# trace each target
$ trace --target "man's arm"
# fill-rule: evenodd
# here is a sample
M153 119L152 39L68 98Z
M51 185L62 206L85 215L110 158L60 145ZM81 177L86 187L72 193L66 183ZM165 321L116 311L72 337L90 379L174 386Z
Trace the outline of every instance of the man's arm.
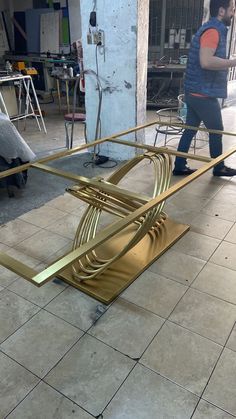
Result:
M236 65L236 59L224 59L214 56L216 50L215 48L211 48L203 47L205 48L200 47L200 64L203 69L212 70L226 70L230 68L231 67L235 67Z

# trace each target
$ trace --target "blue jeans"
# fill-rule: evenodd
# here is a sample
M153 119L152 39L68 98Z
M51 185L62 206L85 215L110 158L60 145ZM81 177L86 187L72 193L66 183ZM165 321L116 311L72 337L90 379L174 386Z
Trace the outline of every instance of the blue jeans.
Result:
M193 96L189 94L185 94L185 101L187 105L186 125L197 127L199 127L200 123L203 122L207 129L223 130L223 124L222 120L221 109L217 98ZM222 154L222 135L218 134L209 134L209 139L210 157L215 158ZM177 150L181 152L188 152L193 138L196 132L195 130L186 129L183 134L180 140ZM186 165L186 159L181 157L176 157L175 162L175 169L180 170L184 169ZM224 166L224 162L220 162L215 168L220 169Z

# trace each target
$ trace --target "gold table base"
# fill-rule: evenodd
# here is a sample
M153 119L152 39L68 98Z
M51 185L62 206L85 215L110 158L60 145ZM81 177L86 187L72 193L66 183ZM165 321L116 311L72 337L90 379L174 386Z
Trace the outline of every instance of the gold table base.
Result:
M79 282L74 279L71 266L58 275L62 280L103 303L108 304L112 301L158 258L189 230L189 226L177 223L168 218L158 230L148 234L134 247L117 261L112 264L109 268L94 279L87 280L84 282ZM123 243L126 243L129 238L133 233L133 227L129 226L128 228L120 233L119 237L114 237L100 248L100 254L106 254L118 252Z

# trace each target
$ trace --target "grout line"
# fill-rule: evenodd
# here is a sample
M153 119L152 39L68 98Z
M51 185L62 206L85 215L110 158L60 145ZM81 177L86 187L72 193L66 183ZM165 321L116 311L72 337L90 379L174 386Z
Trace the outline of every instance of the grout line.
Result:
M223 346L221 351L216 361L214 368L213 368L211 373L207 381L207 382L202 391L198 402L190 418L191 419L192 419L195 412L199 404L200 400L201 400L206 389L215 371L221 357L223 353L226 348L226 346L234 329L236 322L235 322L232 328L224 345ZM219 405L218 408L220 409Z

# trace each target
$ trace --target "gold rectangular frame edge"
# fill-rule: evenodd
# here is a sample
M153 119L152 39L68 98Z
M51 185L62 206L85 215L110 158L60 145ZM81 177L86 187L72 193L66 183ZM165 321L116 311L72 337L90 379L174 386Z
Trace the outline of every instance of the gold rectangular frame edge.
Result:
M148 211L168 198L212 168L217 164L234 153L236 152L236 146L234 148L224 153L220 156L206 164L191 175L183 179L174 185L157 197L151 200L124 218L109 226L97 234L97 236L88 243L66 254L64 257L48 266L47 268L35 275L35 271L17 260L4 253L0 253L0 261L9 260L11 263L11 270L38 286L42 285L61 272L67 267L71 265L75 260L82 257L86 253L121 231L121 230L129 225ZM9 259L3 259L7 256Z
M170 126L166 122L156 121L152 121L152 122L126 130L121 132L83 145L69 150L57 153L53 155L47 156L34 162L27 163L15 168L10 169L0 172L0 179L33 167L34 163L43 163L61 158L75 153L83 150L103 143L107 141L115 141L119 144L119 140L117 138L131 133L139 130L147 128L154 125L165 126ZM189 126L184 124L176 123L172 123L171 126L186 129L190 129L195 131L199 131L224 135L232 136L236 136L236 133L224 131L207 129L205 128ZM179 152L171 151L167 148L161 147L157 148L153 147L152 150L155 149L160 152L166 152L172 155L176 155L186 157L190 159L206 161L207 158L203 156L199 158L199 157L192 154L183 153L179 154ZM138 148L149 149L151 150L151 146L134 142L134 143L125 141L124 142L120 140L120 144L127 145Z

